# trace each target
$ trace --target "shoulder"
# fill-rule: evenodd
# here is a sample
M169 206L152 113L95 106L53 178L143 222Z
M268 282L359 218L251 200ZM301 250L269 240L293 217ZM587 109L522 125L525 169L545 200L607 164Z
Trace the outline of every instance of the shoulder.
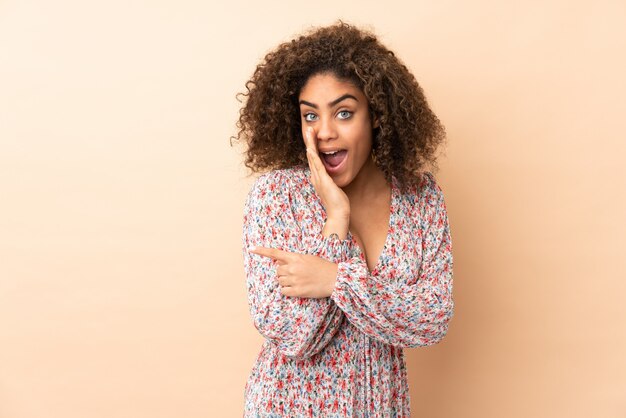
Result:
M432 204L433 200L438 200L442 198L443 192L434 175L430 171L426 171L421 174L420 179L416 182L408 187L404 194L405 197L413 204L421 207L425 205Z
M409 203L407 210L411 215L412 219L422 228L426 228L438 214L446 211L445 207L443 191L433 173L426 171L422 173L420 181L411 186L405 195Z
M252 185L251 191L259 190L269 188L273 190L284 191L300 186L306 181L307 177L305 171L302 167L291 167L293 168L277 169L259 175Z
M422 174L422 182L418 187L420 200L424 202L424 204L431 204L435 201L443 200L443 191L436 179L434 175L431 172L427 171Z
M425 228L433 224L436 224L438 228L443 228L443 224L447 222L447 210L445 202L443 190L432 173L426 172L424 176L419 203L420 221L422 222L422 226Z
M304 186L307 180L307 176L301 167L292 167L294 168L279 169L273 170L259 175L253 183L247 198L247 205L257 202L262 201L266 202L271 201L282 201L287 200L290 194Z

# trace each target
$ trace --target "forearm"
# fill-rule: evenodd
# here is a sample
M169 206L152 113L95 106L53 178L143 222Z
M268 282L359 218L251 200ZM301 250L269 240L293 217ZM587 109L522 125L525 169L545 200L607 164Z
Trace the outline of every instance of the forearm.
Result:
M450 268L445 268L446 262L441 270L433 271L429 274L422 274L417 281L407 277L397 276L392 279L370 274L365 262L357 258L347 262L339 262L334 289L330 297L353 325L369 336L386 344L404 347L415 347L435 344L445 336L448 328L448 323L453 315L454 305L452 294L452 278Z
M289 178L280 171L275 171L259 177L249 194L244 207L243 238L243 253L249 308L256 328L265 338L273 343L285 355L297 358L306 358L322 350L338 331L344 319L342 311L328 298L312 298L290 297L281 294L277 272L279 266L270 258L248 251L250 246L271 248L324 258L336 269L336 263L350 258L350 244L347 239L339 240L329 238L332 233L347 237L349 215L345 212L329 214L325 235L319 228L321 223L316 223L314 230L303 230L291 208L290 191L294 190ZM334 279L336 271L326 274ZM280 184L289 187L271 187ZM337 219L345 220L338 223Z

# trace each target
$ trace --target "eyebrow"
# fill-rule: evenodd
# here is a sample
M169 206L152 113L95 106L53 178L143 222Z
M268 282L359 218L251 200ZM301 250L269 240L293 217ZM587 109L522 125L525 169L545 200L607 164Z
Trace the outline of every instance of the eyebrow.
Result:
M329 107L335 106L335 105L344 100L349 98L353 99L358 102L358 99L354 96L350 94L345 94L340 97L334 100L329 103L328 104ZM317 105L310 102L304 100L300 100L298 104L302 104L318 109Z

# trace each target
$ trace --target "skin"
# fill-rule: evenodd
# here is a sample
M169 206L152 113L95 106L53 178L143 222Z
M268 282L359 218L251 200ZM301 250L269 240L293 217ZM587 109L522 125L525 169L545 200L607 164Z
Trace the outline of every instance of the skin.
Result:
M372 141L372 131L377 125L377 121L373 121L369 113L367 99L358 87L331 74L318 74L308 79L299 96L304 141L307 148L307 157L311 175L311 181L328 215L323 234L328 237L332 232L337 232L341 239L345 239L350 221L351 203L374 199L387 187L384 175L371 159ZM281 294L290 297L323 298L331 295L335 287L338 265L320 257L264 247L248 248L249 252L272 258L278 263L277 273ZM347 160L342 171L332 176L328 174L319 154L319 150L337 149L347 149Z

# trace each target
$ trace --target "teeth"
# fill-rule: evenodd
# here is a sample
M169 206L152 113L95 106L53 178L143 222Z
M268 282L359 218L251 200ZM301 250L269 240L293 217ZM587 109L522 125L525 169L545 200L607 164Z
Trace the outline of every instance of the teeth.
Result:
M328 155L332 155L337 153L339 151L334 151L332 152L322 152L323 154Z

